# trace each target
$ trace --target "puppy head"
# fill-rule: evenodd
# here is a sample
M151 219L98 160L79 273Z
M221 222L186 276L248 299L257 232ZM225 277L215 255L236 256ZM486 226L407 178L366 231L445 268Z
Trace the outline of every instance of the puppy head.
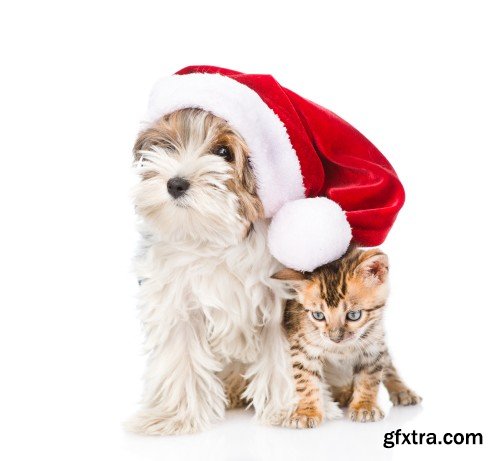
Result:
M223 245L230 245L242 240L249 231L252 223L264 215L262 204L257 196L256 185L249 163L249 151L243 139L223 120L205 111L198 109L183 109L165 116L139 135L134 148L135 164L140 180L135 190L134 199L137 213L148 223L151 229L172 239L203 241Z

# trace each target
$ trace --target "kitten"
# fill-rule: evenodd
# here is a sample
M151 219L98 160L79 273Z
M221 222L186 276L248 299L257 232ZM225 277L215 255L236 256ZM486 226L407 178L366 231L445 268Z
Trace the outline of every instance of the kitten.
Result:
M287 425L297 428L309 428L318 426L325 417L325 407L330 397L327 386L340 406L348 406L350 420L361 422L377 421L383 418L383 413L377 404L377 395L380 381L387 387L393 405L416 405L422 399L404 384L393 365L385 343L382 316L388 294L388 260L386 255L377 249L366 251L353 248L341 259L321 267L310 273L303 273L290 269L283 269L272 277L284 281L292 290L295 298L287 302L284 318L284 326L289 342L298 399L298 405Z

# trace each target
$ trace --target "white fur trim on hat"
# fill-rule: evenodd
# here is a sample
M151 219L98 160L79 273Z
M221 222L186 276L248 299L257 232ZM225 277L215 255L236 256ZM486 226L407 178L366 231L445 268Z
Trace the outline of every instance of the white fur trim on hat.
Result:
M145 124L149 126L164 115L185 108L198 108L206 110L225 120L239 132L249 147L251 164L256 178L258 195L262 202L267 218L272 216L287 202L305 197L305 193L299 161L284 125L280 119L255 91L231 78L219 74L199 73L168 76L158 81L154 87L151 94Z
M325 197L317 197L292 201L284 205L273 218L269 228L268 243L271 254L286 267L302 271L312 271L322 265L340 258L346 252L352 237L351 229L344 212L337 203Z

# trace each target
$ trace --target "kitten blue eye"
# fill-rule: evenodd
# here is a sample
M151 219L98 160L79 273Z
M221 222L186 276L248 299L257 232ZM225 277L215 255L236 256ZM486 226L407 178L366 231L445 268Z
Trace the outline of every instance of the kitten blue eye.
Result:
M316 311L318 312L312 312L312 315L314 319L320 321L325 320L325 316L322 312Z
M362 314L362 312L361 310L358 310L354 311L349 311L346 316L347 320L352 321L356 321L360 319Z

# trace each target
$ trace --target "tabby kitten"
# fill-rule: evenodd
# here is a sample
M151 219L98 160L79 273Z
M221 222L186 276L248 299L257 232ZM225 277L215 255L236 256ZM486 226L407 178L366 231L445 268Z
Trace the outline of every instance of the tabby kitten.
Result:
M321 267L310 273L303 273L285 268L272 277L284 281L292 291L294 299L288 301L285 311L284 326L289 342L298 399L298 405L287 425L296 428L310 428L318 426L325 417L325 409L331 397L325 387L331 392L334 399L342 406L348 406L349 417L354 421L361 422L377 421L385 417L377 404L377 395L380 381L387 387L393 405L416 405L422 399L404 384L393 365L385 343L382 316L388 294L388 260L386 255L377 249L366 251L353 248L341 259Z

